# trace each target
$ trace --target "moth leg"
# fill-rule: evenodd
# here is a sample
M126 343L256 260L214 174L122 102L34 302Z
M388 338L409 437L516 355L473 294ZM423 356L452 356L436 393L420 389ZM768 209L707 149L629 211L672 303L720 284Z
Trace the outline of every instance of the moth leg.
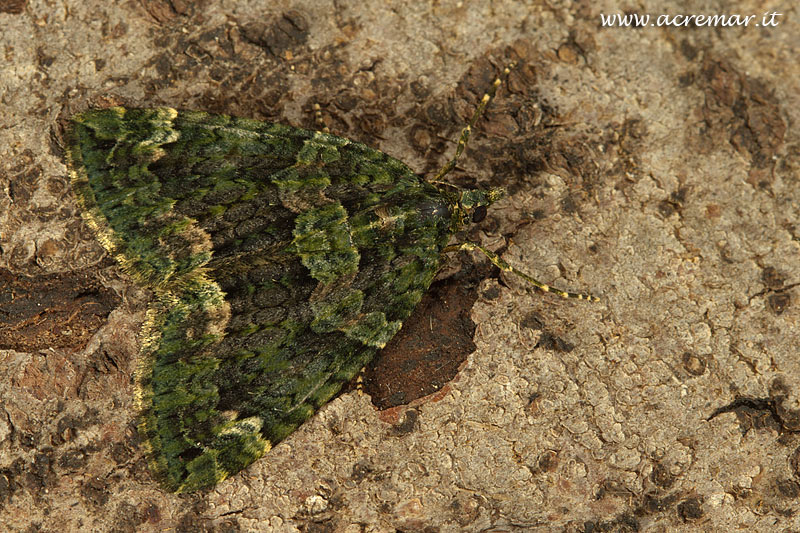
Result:
M501 84L503 78L507 77L514 66L513 62L504 69L502 76L497 77L488 91L483 96L468 124L463 128L456 148L456 152L453 158L445 164L431 180L434 183L438 182L447 174L455 168L457 161L462 154L467 143L472 129L477 121L484 112L490 102L495 96L498 88Z
M317 128L317 131L320 131L324 133L330 133L330 129L325 123L323 119L322 109L319 103L314 103L313 106L315 124Z
M477 250L483 253L492 263L503 271L512 273L522 278L543 291L553 293L564 298L595 301L599 301L599 298L592 295L575 293L564 291L550 286L535 279L505 262L500 256L476 243L470 242L466 242L445 247L442 252L450 252L463 250L470 251Z

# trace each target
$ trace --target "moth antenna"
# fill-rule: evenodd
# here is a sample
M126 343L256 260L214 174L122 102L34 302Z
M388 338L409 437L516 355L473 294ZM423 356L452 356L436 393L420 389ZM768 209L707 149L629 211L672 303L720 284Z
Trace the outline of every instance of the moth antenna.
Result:
M457 161L462 154L467 143L472 129L478 120L483 114L488 105L495 96L498 88L502 84L502 80L508 76L511 70L516 64L510 63L503 71L502 75L497 77L490 88L483 96L471 118L467 125L463 128L457 145L454 157L441 168L431 181L436 182L441 181L441 179L455 168Z
M484 254L491 262L501 270L506 272L510 272L524 279L531 284L543 291L552 293L564 298L594 301L601 301L598 297L588 294L574 293L561 290L550 286L532 277L510 265L499 256L493 252L476 243L470 242L466 242L445 247L442 252L449 252L463 250L470 251L477 250Z
M457 192L461 190L460 188L450 183L443 181L433 180L428 183L435 185L441 189L452 189Z

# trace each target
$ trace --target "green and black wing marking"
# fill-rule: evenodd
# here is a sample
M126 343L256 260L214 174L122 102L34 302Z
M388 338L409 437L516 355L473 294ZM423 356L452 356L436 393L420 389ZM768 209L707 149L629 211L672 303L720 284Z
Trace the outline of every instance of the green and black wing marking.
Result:
M102 242L134 280L154 292L145 327L144 358L138 373L138 401L142 414L140 430L148 448L154 470L169 490L190 491L210 486L250 464L300 425L333 396L394 336L432 282L452 231L454 200L412 172L405 164L378 151L340 137L252 120L169 109L116 109L93 110L74 117L69 136L69 156L74 186L88 221Z
M68 160L75 190L86 219L100 241L136 282L155 293L144 327L143 358L137 373L137 402L141 411L140 432L151 459L151 467L169 491L190 491L210 487L253 462L300 425L332 397L394 336L435 278L443 252L460 249L482 251L498 268L518 274L538 288L569 298L597 299L553 288L509 266L500 257L474 243L446 244L462 226L485 216L485 208L503 195L502 189L460 190L441 182L465 148L471 129L501 84L497 78L462 132L455 155L429 183L396 159L345 138L264 122L167 108L91 110L74 117L68 132Z

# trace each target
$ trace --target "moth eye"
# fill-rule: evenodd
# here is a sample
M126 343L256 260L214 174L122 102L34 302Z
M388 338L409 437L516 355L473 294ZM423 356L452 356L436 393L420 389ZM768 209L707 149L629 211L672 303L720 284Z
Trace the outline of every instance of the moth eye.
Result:
M487 206L482 205L477 207L474 211L472 215L472 223L478 223L484 220L487 214Z

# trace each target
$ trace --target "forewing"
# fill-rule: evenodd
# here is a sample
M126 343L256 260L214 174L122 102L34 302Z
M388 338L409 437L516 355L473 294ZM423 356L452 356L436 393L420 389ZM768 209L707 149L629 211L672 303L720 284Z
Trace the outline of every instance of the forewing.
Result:
M399 161L363 145L336 136L257 121L162 108L134 110L113 108L78 114L69 135L69 155L75 189L90 225L130 276L155 293L144 328L143 358L137 377L142 436L150 454L153 468L169 490L187 491L208 487L250 464L297 427L338 391L393 336L431 283L449 236L450 206L436 188L424 182Z

